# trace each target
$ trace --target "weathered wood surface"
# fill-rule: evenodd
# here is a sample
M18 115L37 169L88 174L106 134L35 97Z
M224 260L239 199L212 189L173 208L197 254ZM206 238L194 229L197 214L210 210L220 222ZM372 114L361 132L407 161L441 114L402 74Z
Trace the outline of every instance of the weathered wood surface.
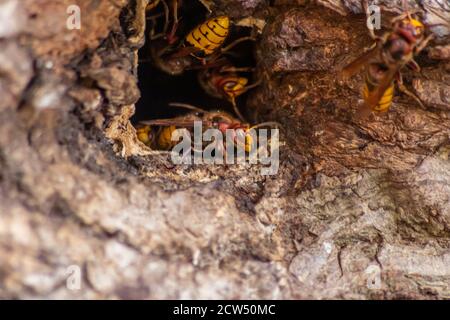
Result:
M352 115L358 102L360 78L346 84L336 81L336 70L371 43L354 1L317 1L335 11L301 1L275 1L275 7L267 8L267 1L204 1L216 12L225 12L247 24L265 25L257 53L259 70L265 82L253 95L249 105L259 117L279 120L286 129L279 174L271 177L259 176L259 167L221 166L173 167L165 156L152 153L137 142L128 120L139 97L135 76L136 48L140 43L138 26L130 24L136 10L125 0L0 0L0 207L0 298L290 298L450 298L450 180L449 57L444 54L432 57L449 43L445 35L432 44L421 75L406 73L406 77L426 103L426 111L404 96L398 96L390 113L369 123L353 121ZM66 29L67 7L75 1L82 9L82 30ZM81 268L81 289L72 286L71 265ZM445 6L438 10L448 16Z

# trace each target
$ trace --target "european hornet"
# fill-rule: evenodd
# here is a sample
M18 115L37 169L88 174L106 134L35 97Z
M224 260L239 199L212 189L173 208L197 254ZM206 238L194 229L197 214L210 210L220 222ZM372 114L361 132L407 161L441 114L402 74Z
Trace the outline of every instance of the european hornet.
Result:
M251 89L259 85L259 81L249 85L249 78L240 75L240 73L252 73L254 69L245 67L241 68L235 67L226 61L221 65L214 67L208 68L201 70L198 74L199 83L205 91L208 94L214 97L228 100L233 106L235 112L242 121L244 118L237 107L236 98Z
M152 41L151 50L151 57L157 67L161 70L171 75L180 75L186 70L191 68L199 64L206 68L216 60L222 53L226 52L239 43L248 40L254 40L254 37L244 37L233 42L225 48L221 48L227 39L230 29L230 18L226 16L211 17L191 30L181 41L176 34L179 23L178 13L179 3L177 0L172 0L173 22L171 31L167 33L170 19L169 8L164 0L159 0L164 4L165 12L165 24L162 33L156 35L151 30L150 39Z
M420 67L414 59L414 56L420 53L427 45L432 38L432 35L425 36L425 27L423 23L411 15L411 13L407 12L391 20L392 30L379 37L371 30L371 36L376 42L372 48L351 63L343 69L343 75L344 79L351 77L365 66L365 83L362 91L364 102L357 112L357 118L365 118L372 112L385 112L389 110L393 99L395 82L397 82L398 87L401 91L414 99L423 107L423 105L419 98L405 87L400 71L406 65L415 71L419 71Z
M137 131L137 136L139 140L149 147L153 149L162 150L168 150L172 148L175 144L171 140L172 133L176 130L176 126L159 127L147 125L138 125L136 129Z
M253 141L250 130L265 126L278 126L279 124L275 122L265 122L252 126L238 119L226 112L218 110L214 111L207 111L190 105L178 103L171 103L170 106L184 108L191 111L185 115L169 119L158 119L140 122L137 128L137 135L139 140L151 148L159 150L170 150L179 142L171 140L172 134L177 128L183 128L193 130L195 121L201 121L203 130L212 129L218 129L224 136L228 130L232 130L232 141L236 147L240 141L245 141L244 149L247 153L252 151ZM225 150L225 146L221 145L222 150Z

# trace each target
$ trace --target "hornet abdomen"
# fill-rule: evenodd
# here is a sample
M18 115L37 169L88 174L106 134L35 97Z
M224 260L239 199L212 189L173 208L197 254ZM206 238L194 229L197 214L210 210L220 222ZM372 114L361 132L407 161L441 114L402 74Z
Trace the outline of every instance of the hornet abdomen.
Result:
M198 49L199 52L205 55L210 55L222 45L225 41L228 35L229 31L230 19L226 16L221 16L210 19L193 29L186 37L186 42Z

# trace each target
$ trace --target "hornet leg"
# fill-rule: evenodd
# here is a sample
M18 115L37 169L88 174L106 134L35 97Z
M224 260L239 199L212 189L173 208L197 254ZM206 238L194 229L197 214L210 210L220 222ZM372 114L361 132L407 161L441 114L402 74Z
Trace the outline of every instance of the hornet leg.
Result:
M423 103L418 96L409 90L404 84L402 75L399 73L397 77L398 77L397 81L399 90L403 93L412 98L419 104L422 109L426 109L426 108Z

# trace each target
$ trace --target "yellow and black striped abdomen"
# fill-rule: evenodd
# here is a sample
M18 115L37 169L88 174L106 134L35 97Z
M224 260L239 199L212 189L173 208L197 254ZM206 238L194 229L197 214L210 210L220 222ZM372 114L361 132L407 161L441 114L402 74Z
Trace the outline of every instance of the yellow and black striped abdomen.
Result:
M237 77L231 76L224 79L218 84L222 87L219 89L223 90L223 91L228 98L234 99L244 93L245 91L246 86L248 82L248 79L243 77Z
M196 48L205 55L209 55L213 53L218 48L222 45L228 36L230 20L227 16L222 16L210 19L193 29L186 37L186 42Z
M166 127L162 127L159 133L158 132L157 144L157 148L160 149L164 150L168 150L174 146L177 142L172 141L172 133L176 130L176 126L168 126Z
M148 146L150 146L152 142L153 138L152 132L152 128L150 126L146 125L142 126L137 127L136 131L137 133L137 138L142 142Z
M376 106L371 109L375 112L384 112L388 111L392 103L394 92L394 88L395 86L393 81L378 102ZM370 77L369 75L366 75L365 82L363 89L363 97L365 101L368 101L369 96L374 92L377 86L374 82Z

